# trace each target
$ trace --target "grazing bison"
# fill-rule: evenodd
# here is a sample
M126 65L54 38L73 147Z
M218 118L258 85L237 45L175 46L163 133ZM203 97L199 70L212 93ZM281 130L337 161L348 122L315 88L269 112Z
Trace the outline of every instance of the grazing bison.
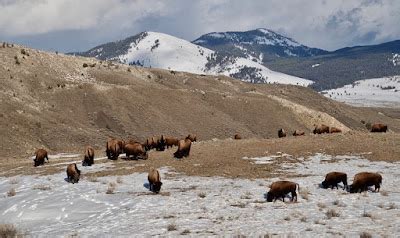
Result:
M355 193L360 192L367 191L369 186L375 186L374 192L377 191L379 192L381 183L382 183L382 177L381 175L377 173L366 172L362 172L355 175L353 180L353 184L351 184L349 189L350 193Z
M298 184L293 182L287 181L278 181L271 184L270 189L267 194L267 202L270 202L275 201L279 198L282 198L283 202L286 195L286 194L291 193L291 201L295 200L296 201L297 201L297 197L296 188L300 189Z
M243 138L238 134L235 134L234 137L235 140L239 140Z
M48 154L46 150L44 149L38 149L37 151L36 149L34 163L35 168L37 166L44 165L45 161L46 158L47 162L49 161L48 156Z
M387 125L379 123L376 123L372 125L371 128L371 132L384 132L386 133L388 129Z
M68 181L74 184L74 183L78 183L80 176L81 171L78 169L76 163L72 163L67 166L67 171L66 169Z
M185 138L187 138L191 140L191 142L196 142L197 140L197 136L195 135L190 134Z
M148 152L148 150L156 149L158 151L163 151L165 148L165 141L164 136L159 137L161 138L153 137L146 139L145 143L144 144L145 148Z
M145 148L142 144L135 142L137 143L129 143L125 145L124 150L126 154L126 158L129 159L131 155L135 159L144 159L144 160L148 159L148 154Z
M149 186L150 191L157 193L159 193L162 184L160 176L159 171L153 168L150 168L150 170L148 174L148 178Z
M157 138L156 149L158 151L164 151L166 146L166 143L165 138L162 134L161 136L158 140Z
M322 187L326 189L327 188L331 187L333 189L335 186L338 190L338 183L342 182L344 186L344 189L347 189L348 185L347 184L347 175L346 173L338 172L331 172L327 174L326 173L325 180L321 183L322 185Z
M305 135L305 132L303 131L296 130L293 132L293 136L301 136Z
M82 162L82 166L92 166L90 165L94 164L94 151L93 147L89 146L87 146L85 150L84 157L84 158Z
M174 157L179 158L190 156L189 155L192 141L188 138L184 139L186 140L180 140L178 144L178 148L176 152L174 153Z
M118 159L118 156L123 153L123 148L125 143L124 141L113 138L109 138L106 144L106 154L109 160L110 159L114 160Z
M323 124L322 124L318 126L315 126L315 129L313 131L314 134L318 134L329 133L329 126L327 126Z
M340 133L343 131L340 129L335 127L331 127L330 129L330 133Z
M165 144L167 148L169 148L174 146L178 146L179 142L179 139L171 137L165 137Z
M284 129L283 130L282 128L278 130L278 136L279 138L286 137L286 133Z

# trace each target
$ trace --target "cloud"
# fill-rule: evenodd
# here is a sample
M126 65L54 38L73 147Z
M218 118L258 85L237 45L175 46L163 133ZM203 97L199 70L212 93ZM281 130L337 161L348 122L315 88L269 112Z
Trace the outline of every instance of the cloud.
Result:
M189 40L193 40L205 33L217 31L242 31L263 27L278 31L306 45L332 50L342 47L363 44L373 44L391 40L400 39L400 29L397 25L400 20L400 1L394 0L339 0L335 1L321 0L310 1L306 0L255 0L251 1L233 0L208 0L196 1L174 0L137 0L133 1L123 0L34 0L30 1L18 0L14 1L6 0L0 0L0 36L5 39L23 43L36 47L40 41L41 47L68 51L75 50L82 50L106 42L120 39L146 30L159 31Z

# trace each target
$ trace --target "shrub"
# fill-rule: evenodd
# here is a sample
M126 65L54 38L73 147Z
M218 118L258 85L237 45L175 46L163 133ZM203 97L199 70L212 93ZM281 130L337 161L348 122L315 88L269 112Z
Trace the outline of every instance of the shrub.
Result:
M107 189L106 194L113 194L115 190L116 186L116 184L112 182L108 184L108 188Z
M329 209L326 213L327 218L329 219L333 217L340 217L340 214L336 211L333 209Z
M17 237L17 230L14 225L10 224L0 224L0 237L8 238Z
M206 193L202 192L198 193L198 196L201 198L205 198L206 197Z
M175 224L170 224L167 226L167 230L169 231L173 231L177 230L177 228Z
M51 190L51 187L48 185L43 184L40 184L36 185L32 188L35 190L40 190L44 191Z
M14 188L12 188L7 192L7 196L10 197L17 195L16 194L16 192Z

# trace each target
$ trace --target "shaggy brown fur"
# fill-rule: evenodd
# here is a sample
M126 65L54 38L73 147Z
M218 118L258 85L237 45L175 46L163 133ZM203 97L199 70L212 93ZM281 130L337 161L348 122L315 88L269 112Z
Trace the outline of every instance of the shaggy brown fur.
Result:
M387 132L388 128L387 125L379 123L374 123L371 127L371 132Z
M179 142L177 151L174 153L174 157L179 158L190 156L189 155L191 147L191 143L192 143L190 139L186 138L185 140L180 140Z
M344 189L346 189L348 185L347 184L347 175L346 173L338 172L331 172L327 174L326 175L325 180L321 183L323 188L327 189L326 188L330 187L333 189L335 186L338 190L338 183L342 182L344 185Z
M89 146L88 145L85 149L84 158L82 162L82 166L92 166L90 165L94 164L94 151L93 147Z
M49 161L48 156L48 154L46 150L44 149L38 149L37 151L36 149L34 163L35 168L37 166L44 165L45 161L46 158L48 162Z
M67 166L67 170L66 170L68 181L74 184L74 183L78 183L78 180L79 182L81 172L77 167L76 163L72 163Z
M178 146L179 142L179 139L171 137L165 137L165 144L167 148L169 148L174 146Z
M106 154L109 160L110 159L114 160L118 159L118 156L123 153L124 141L113 138L109 138L106 144Z
M278 181L271 184L269 192L267 194L267 201L269 202L276 201L276 199L281 198L282 198L283 202L286 195L286 194L291 193L291 201L295 200L296 201L297 201L297 197L296 188L300 189L298 184L293 182L287 181Z
M315 129L313 131L314 134L318 134L329 133L330 129L329 131L329 126L327 126L323 124L322 124L318 126L315 126Z
M366 172L362 172L355 175L353 180L353 184L351 185L350 186L350 193L355 193L360 192L367 191L369 186L375 186L374 192L378 191L379 193L381 182L382 184L382 177L381 175L377 173Z
M235 134L233 138L236 140L242 139L242 138L239 134Z
M148 154L143 145L139 143L129 143L125 145L124 150L126 154L126 158L129 159L131 155L132 157L133 155L133 159L148 159Z
M197 136L193 134L189 134L186 138L190 139L192 143L193 142L196 142L197 140Z
M150 191L157 193L160 191L161 187L162 184L160 175L158 170L154 169L155 168L150 168L150 170L148 174L148 178L149 186Z
M340 133L343 131L340 129L335 127L331 127L330 129L330 133Z

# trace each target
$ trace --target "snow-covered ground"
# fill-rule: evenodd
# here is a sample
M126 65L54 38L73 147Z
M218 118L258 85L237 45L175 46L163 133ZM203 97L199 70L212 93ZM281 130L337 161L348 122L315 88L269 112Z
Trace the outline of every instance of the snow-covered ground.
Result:
M307 86L313 83L313 81L285 74L273 71L251 59L241 58L235 58L233 62L229 61L212 67L206 67L206 65L215 55L214 51L194 44L188 41L171 36L166 34L154 32L147 32L146 36L138 42L131 43L130 48L126 54L119 56L119 61L127 63L139 62L139 64L148 67L160 68L164 69L180 71L198 74L206 74L215 75L219 74L229 76L237 72L244 67L256 68L260 71L257 73L269 83L295 84L303 86ZM251 81L251 79L241 79L244 81Z
M147 174L139 173L118 177L104 177L93 180L82 178L78 184L70 184L64 181L66 177L64 173L38 177L34 176L20 176L0 179L0 223L11 223L31 236L64 236L68 235L87 236L109 236L160 235L175 236L181 234L193 236L234 235L248 235L252 236L282 234L305 237L336 236L340 234L357 238L362 231L377 236L397 237L400 233L400 163L370 162L358 156L333 156L318 154L308 158L294 158L288 155L263 158L252 158L256 161L267 161L282 165L280 169L294 181L300 184L300 192L296 203L277 201L273 203L267 203L264 197L270 183L286 177L267 179L230 179L219 177L190 177L173 173L172 168L160 168L163 186L160 194L154 195L147 190ZM363 171L380 172L384 178L380 193L367 192L360 194L349 194L342 190L320 189L319 184L330 170L347 172L350 184L355 173ZM82 173L106 169L99 164L91 168L82 168ZM110 182L115 184L114 194L106 194ZM11 188L15 188L17 194L9 198L6 194ZM283 157L287 159L282 162Z
M400 107L400 76L392 76L394 77L378 78L357 81L352 84L343 86L342 88L327 90L322 92L325 96L333 99L353 105L358 106L366 106L389 107Z

